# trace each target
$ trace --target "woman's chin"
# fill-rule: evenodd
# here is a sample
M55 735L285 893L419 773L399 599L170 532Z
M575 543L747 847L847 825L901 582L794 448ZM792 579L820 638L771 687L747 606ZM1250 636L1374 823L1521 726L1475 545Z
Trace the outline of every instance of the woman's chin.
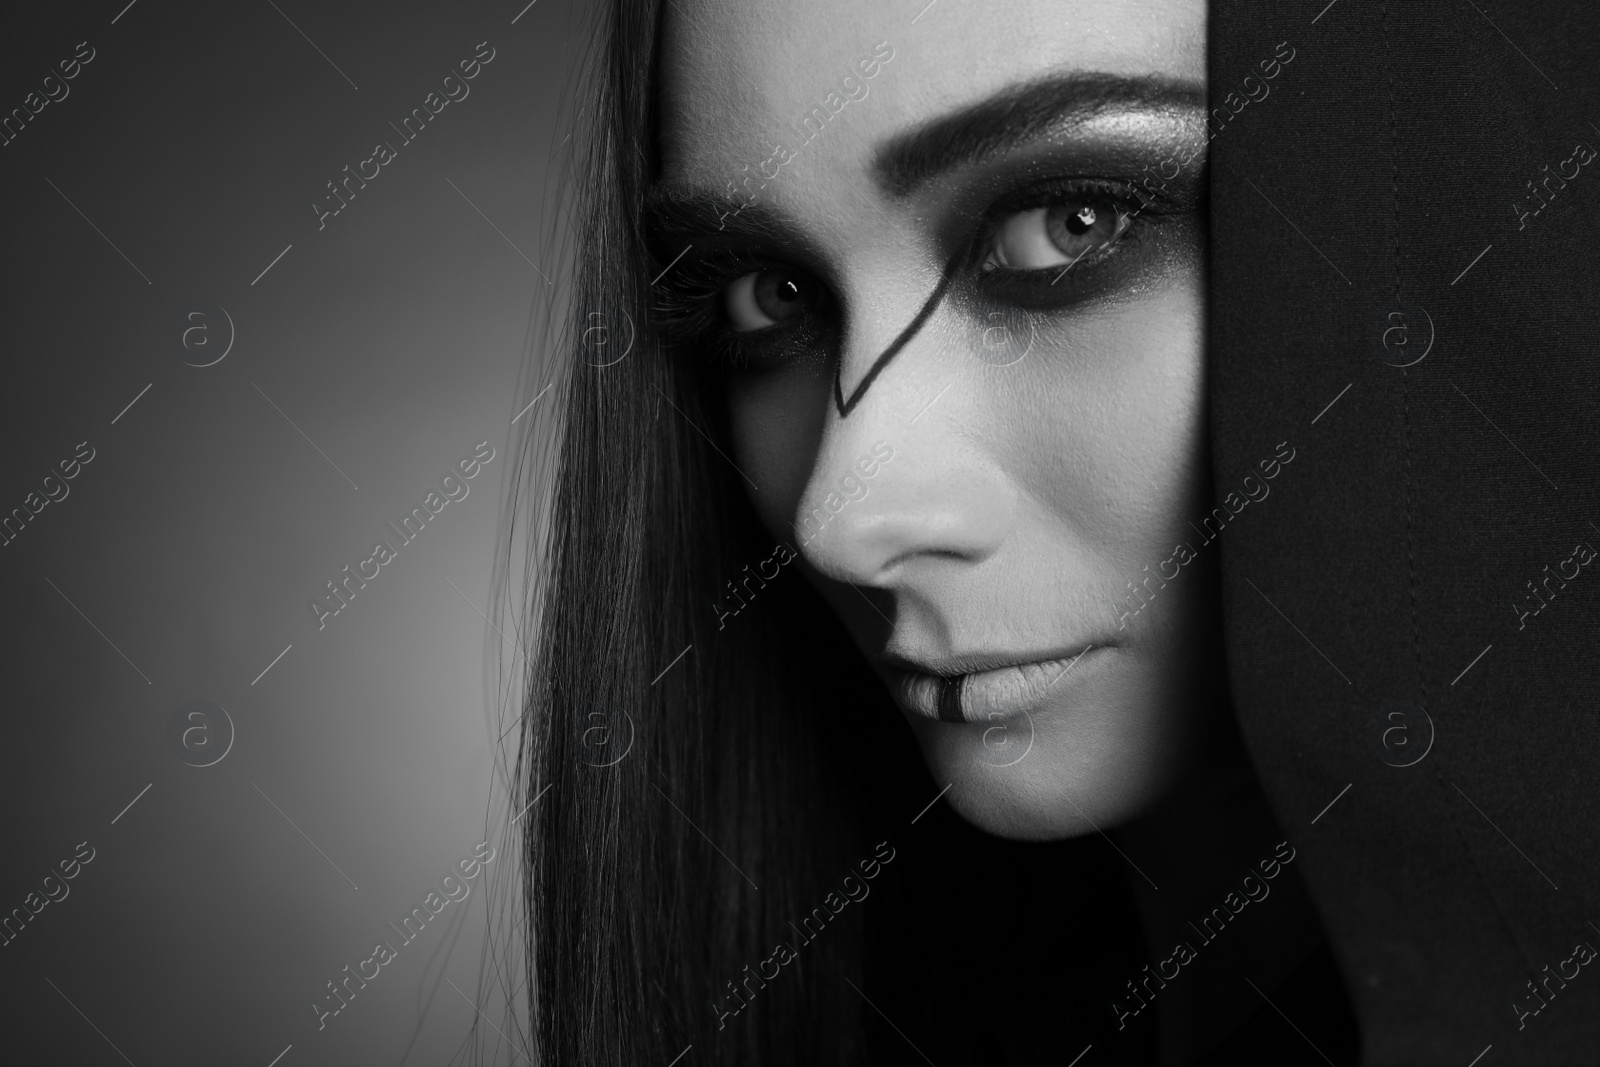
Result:
M1074 795L1075 790L1036 788L1016 780L1001 782L977 781L964 783L958 780L944 798L958 815L978 829L1004 839L1023 841L1044 841L1063 840L1109 830L1139 818L1155 805L1160 795L1144 796L1133 794L1109 797L1103 793Z
M1111 829L1141 817L1168 795L1183 775L1182 746L1175 738L1128 737L1126 731L1053 723L1046 719L1005 729L977 724L912 723L927 766L938 787L950 786L942 797L963 819L984 831L1006 839L1033 841L1060 840Z

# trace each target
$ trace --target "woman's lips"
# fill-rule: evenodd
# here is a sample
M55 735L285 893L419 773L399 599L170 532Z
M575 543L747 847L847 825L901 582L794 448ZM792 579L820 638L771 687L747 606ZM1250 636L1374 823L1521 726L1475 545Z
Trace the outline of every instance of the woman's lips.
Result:
M892 666L885 666L897 702L909 714L936 721L982 723L1035 710L1067 676L1083 670L1092 653L1106 651L1108 646L1089 645L1071 655L948 677Z

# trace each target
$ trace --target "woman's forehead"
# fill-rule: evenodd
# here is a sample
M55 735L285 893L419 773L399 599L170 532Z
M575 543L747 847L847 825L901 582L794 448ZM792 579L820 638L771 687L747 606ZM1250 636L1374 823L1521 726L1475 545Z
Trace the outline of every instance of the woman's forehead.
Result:
M663 12L661 98L663 178L672 185L719 193L769 159L778 145L793 150L803 141L809 172L832 172L839 181L858 181L877 147L901 133L1013 87L1053 75L1088 72L1204 83L1205 0L922 0L867 4L856 0L667 0Z

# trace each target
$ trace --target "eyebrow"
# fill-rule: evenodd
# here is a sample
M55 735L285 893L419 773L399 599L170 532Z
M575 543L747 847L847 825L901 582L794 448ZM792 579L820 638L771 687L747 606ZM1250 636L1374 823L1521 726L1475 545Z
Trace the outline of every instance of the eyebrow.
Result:
M888 139L875 153L871 168L875 183L892 198L903 198L937 177L959 167L978 164L1052 134L1059 135L1109 114L1160 111L1198 112L1205 108L1205 90L1196 83L1095 72L1074 72L1005 88L988 98ZM658 182L649 187L642 210L647 232L660 236L718 232L795 247L804 243L803 235L794 223L766 205L691 188L672 182Z
M872 168L876 183L892 197L903 197L940 175L961 166L977 164L1051 134L1064 133L1111 113L1160 111L1203 111L1205 104L1205 90L1197 84L1095 72L1077 72L1007 88L986 99L889 139L876 153Z
M657 183L649 188L645 196L642 212L645 233L657 239L723 233L792 248L806 246L807 242L802 231L794 222L761 202L734 199L727 196L684 187L675 183Z

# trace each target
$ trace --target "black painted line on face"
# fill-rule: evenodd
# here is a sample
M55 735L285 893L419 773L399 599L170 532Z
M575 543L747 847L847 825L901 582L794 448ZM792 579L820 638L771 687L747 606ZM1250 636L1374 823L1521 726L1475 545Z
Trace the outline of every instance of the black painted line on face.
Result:
M965 717L962 711L962 692L966 675L962 675L952 678L941 678L938 705L938 716L941 721L955 723L965 722Z
M964 250L952 257L945 267L940 280L913 320L873 363L869 370L847 400L842 395L842 359L836 366L834 397L840 419L847 418L861 400L872 383L894 357L916 336L931 317L948 290L957 270L968 255Z

